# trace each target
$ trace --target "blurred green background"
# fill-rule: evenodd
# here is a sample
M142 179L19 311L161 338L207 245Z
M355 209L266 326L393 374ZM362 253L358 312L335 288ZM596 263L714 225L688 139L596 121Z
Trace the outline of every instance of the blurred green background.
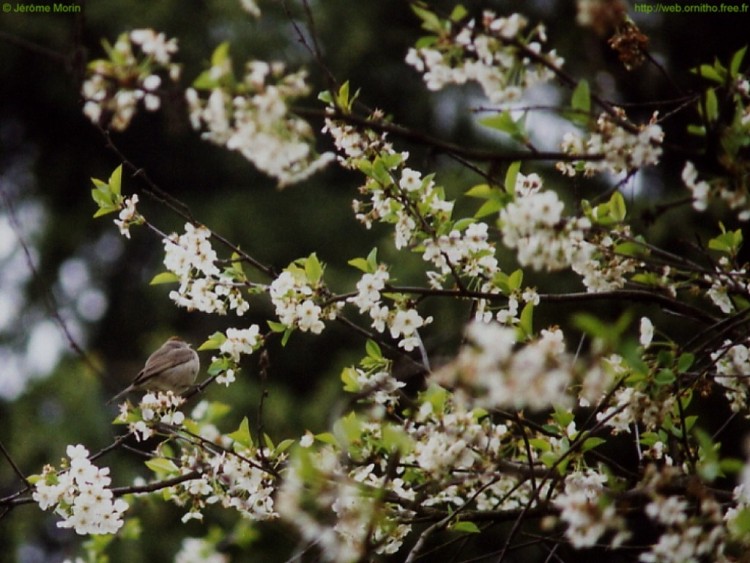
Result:
M109 217L94 221L89 178L106 178L119 163L102 136L82 115L79 91L84 62L104 55L99 42L134 28L149 27L178 38L185 87L205 67L216 44L229 40L237 71L247 58L276 59L309 67L315 93L326 87L323 73L300 42L281 2L260 2L263 18L255 22L232 0L189 2L182 0L100 0L82 3L80 14L0 14L0 410L0 439L24 473L39 473L45 463L57 464L68 443L83 443L93 452L109 444L120 429L109 424L116 413L103 402L132 378L150 351L174 332L198 345L213 331L269 319L270 306L257 304L245 318L217 317L178 310L167 297L169 287L147 285L162 268L163 246L147 229L133 229L131 242L121 238ZM197 219L238 244L252 256L278 269L314 251L328 264L327 281L334 290L349 290L357 274L345 263L379 245L382 260L396 256L386 230L365 231L352 217L351 205L361 178L333 168L301 185L280 191L241 157L202 141L175 104L156 114L139 113L126 133L112 133L116 145L163 189L188 205ZM429 94L417 74L402 62L407 50L420 35L419 23L403 0L360 2L328 0L311 4L325 65L339 81L349 80L367 106L381 108L401 124L464 145L504 145L479 130L469 109L482 104L472 88ZM648 102L675 99L695 85L686 70L716 57L725 60L747 40L748 18L743 16L655 15L631 14L651 40L651 53L676 80L676 85L650 64L630 74L623 70L603 39L576 26L573 1L465 2L475 14L488 7L502 14L518 11L547 25L550 44L565 58L568 73L586 79L609 100L630 102L629 115L645 121L654 109L671 110L676 105L654 106ZM305 430L324 431L340 398L339 369L357 361L363 350L363 339L334 324L320 337L295 334L286 349L272 347L263 426L276 439L300 436ZM0 521L0 559L11 561L56 561L76 553L81 538L55 527L55 518L31 505L14 509ZM112 550L118 561L161 561L173 557L183 534L203 536L202 524L179 525L179 512L169 505L149 501L136 509L145 529L141 541L124 542ZM658 172L648 170L624 189L637 215L658 200L677 199L684 154L672 152ZM228 389L212 386L205 396L231 403L234 408L224 430L232 430L247 415L255 429L261 387L254 357L249 359L239 381ZM478 180L476 176L428 149L392 139L411 152L410 166L433 171L462 209L477 205L459 194ZM424 336L435 356L450 354L467 314L466 308L431 301L425 306L438 320ZM693 223L688 209L682 208L653 226L642 216L637 227L678 253L708 225ZM282 560L296 544L293 536L277 527L261 526L251 560ZM539 171L568 199L596 196L608 187L600 182L562 180L547 164L524 167L523 172ZM145 473L140 457L120 452L103 457L120 486ZM140 210L165 232L181 231L185 222L158 202L142 196ZM105 376L101 378L72 352L53 315L57 314ZM574 277L561 275L527 278L543 292L580 288ZM398 281L424 284L419 257L397 262ZM684 133L689 114L680 114L665 124L668 139L676 144L690 143ZM21 484L5 459L0 460L0 497L16 492ZM539 310L539 323L564 323L570 311L558 304ZM568 99L566 90L551 88L538 94L545 104ZM301 28L309 32L299 1L285 4ZM140 192L141 180L125 175L124 193ZM618 311L609 304L593 311L614 317ZM22 236L35 268L33 274L18 235ZM503 268L513 268L512 257L501 254ZM314 94L302 105L318 108ZM429 3L448 10L452 2ZM330 148L323 137L319 149Z

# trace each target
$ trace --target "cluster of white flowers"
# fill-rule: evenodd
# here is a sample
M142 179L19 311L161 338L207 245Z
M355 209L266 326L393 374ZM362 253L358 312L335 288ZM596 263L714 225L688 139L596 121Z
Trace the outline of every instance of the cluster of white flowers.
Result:
M598 118L596 131L584 140L578 133L569 132L564 135L561 145L563 152L572 155L599 155L599 159L595 160L568 162L559 162L556 167L566 175L575 176L580 170L587 176L609 171L615 174L630 173L646 166L656 164L662 152L663 130L656 122L656 113L648 124L640 127L636 134L622 127L622 122L626 119L625 112L617 109L617 120L605 112Z
M715 306L720 308L723 313L728 314L735 310L735 304L730 297L730 293L734 293L746 297L750 296L750 281L748 278L748 271L746 267L740 268L733 268L731 262L726 256L722 256L716 265L716 273L712 275L708 274L704 275L704 281L711 284L706 294Z
M711 354L711 358L714 363L716 371L715 382L722 386L725 395L729 401L732 411L741 412L747 409L750 390L747 377L750 372L750 348L745 344L733 344L731 340L726 340L721 348Z
M515 199L500 211L500 226L504 243L507 247L516 249L519 263L523 266L531 266L535 269L559 270L575 264L584 264L593 256L594 246L584 240L592 224L587 218L563 218L562 213L564 206L554 191L542 190L542 179L536 174L524 175L519 173L516 180L515 191Z
M708 561L727 561L725 553L727 530L723 524L724 512L718 501L710 495L702 495L698 498L690 499L677 495L667 496L651 491L651 502L646 505L645 513L653 522L663 528L658 540L650 549L639 556L639 561L647 563L674 563ZM662 467L659 471L652 465L647 467L644 479L644 490L657 491L659 486L672 482L677 474L674 467Z
M360 314L368 313L372 319L374 328L380 332L385 331L385 325L388 315L388 307L381 305L381 293L388 281L390 276L385 267L381 266L373 273L365 273L356 284L357 292L355 296L349 298L348 302L355 304L359 309Z
M648 431L656 430L666 417L670 416L671 410L675 405L677 398L674 394L665 389L662 393L657 396L650 395L638 388L625 386L617 389L614 394L608 407L596 414L596 419L611 430L612 434L629 433L635 425Z
M211 232L205 227L187 223L183 235L172 234L164 240L165 252L164 263L167 269L178 277L180 285L178 290L170 292L170 297L177 305L190 309L194 309L208 313L226 314L229 308L241 317L249 308L249 304L243 296L240 285L231 276L220 270L216 264L217 255L210 242Z
M609 392L616 381L622 378L629 372L622 357L616 354L612 354L603 358L599 358L594 364L587 369L583 375L580 389L578 392L578 404L582 407L589 407L601 400L606 398Z
M524 90L536 84L550 81L555 73L548 67L529 55L526 49L547 61L549 65L560 68L564 61L553 51L542 53L542 45L546 40L545 28L540 25L526 33L526 38L521 40L521 33L527 29L528 21L518 13L507 17L497 17L493 12L485 11L479 27L473 19L464 26L429 46L409 49L405 62L420 72L428 89L436 91L450 84L461 85L471 81L479 83L491 103L503 103L519 99Z
M133 195L124 199L117 219L114 220L115 225L119 228L120 234L130 239L130 226L142 224L144 219L136 210L136 206L139 201L138 194L133 194Z
M228 355L234 362L239 362L241 354L251 354L258 346L260 342L259 330L259 326L255 324L246 329L228 328L226 332L226 340L220 345L220 351L224 354Z
M698 172L692 162L687 161L682 172L682 181L691 192L693 197L693 208L697 211L702 212L706 210L710 199L717 198L722 200L734 211L738 211L738 218L741 222L750 220L750 202L745 191L738 186L732 187L726 179L718 178L711 183L704 180L698 180Z
M387 154L393 154L392 145L386 141L387 133L377 133L369 129L363 131L359 128L327 117L324 126L321 132L330 134L337 150L341 153L337 157L338 162L345 168L356 169L359 159L382 153ZM382 113L376 110L369 118L376 123L383 119ZM329 107L327 111L332 114L337 108ZM408 159L408 153L401 153L403 160Z
M342 465L339 455L334 449L327 447L318 451L306 453L293 459L278 495L278 508L283 517L296 527L304 539L316 543L324 560L344 563L359 559L365 554L369 543L380 554L391 554L398 550L411 527L385 518L377 501L377 491L386 487L397 494L401 491L402 481L399 477L390 480L374 475L374 464L355 469L349 474ZM310 480L310 472L315 472L314 478Z
M517 333L514 329L495 323L472 322L467 329L468 344L462 348L454 361L441 369L435 376L441 384L458 387L456 396L466 393L471 404L486 408L529 408L533 410L546 409L553 405L570 405L572 400L568 392L573 377L572 360L566 352L562 330L555 328L541 331L541 336L516 350Z
M220 345L219 349L224 359L230 361L229 365L225 365L223 369L216 377L216 383L228 386L236 380L236 374L239 369L238 364L242 355L250 355L262 345L263 340L260 334L260 327L254 324L245 329L228 328L226 332L226 338ZM212 365L220 361L220 358L212 357Z
M464 471L479 468L485 461L483 452L490 451L495 452L499 450L501 441L508 437L508 428L504 425L495 425L478 422L476 414L457 405L438 411L431 401L423 401L416 419L407 426L408 433L415 441L414 449L405 459L405 463L412 463L433 476L443 477L457 470ZM456 488L444 490L442 494L427 502L437 504L447 501L452 502L456 495ZM471 496L471 491L465 497Z
M418 329L432 322L432 317L422 317L417 310L405 304L398 304L394 309L382 303L381 293L389 279L389 275L385 267L380 267L373 273L365 273L357 283L357 294L347 300L358 306L360 313L368 313L372 321L371 326L377 331L381 333L388 329L393 339L400 339L398 345L409 352L419 345Z
M250 161L262 172L278 180L280 187L303 181L335 159L332 153L317 154L314 149L314 132L306 121L290 112L289 102L309 94L305 71L286 74L283 63L267 63L263 61L252 61L248 63L241 91L226 78L232 73L230 60L227 58L207 72L212 79L212 86L206 99L202 98L196 89L188 89L186 93L192 126L197 130L203 130L202 138L237 151Z
M592 233L588 241L581 243L582 251L578 259L571 264L572 269L581 276L582 281L588 292L592 293L616 290L625 286L628 274L633 274L641 263L634 258L617 253L615 248L618 240L629 237L630 233L629 225L614 227L607 233Z
M213 457L210 461L211 471L210 475L205 475L203 479L208 479L212 484L207 502L211 503L213 494L218 494L224 507L233 508L244 516L253 520L266 520L278 518L278 514L274 508L273 494L275 490L275 478L269 473L260 468L263 457L258 451L253 455L249 452L243 452L242 458L235 455L226 454Z
M177 43L175 39L167 39L163 33L158 33L151 29L136 29L127 34L121 34L114 46L108 46L109 60L99 59L91 62L88 67L88 76L82 86L82 94L85 100L84 113L94 124L99 124L103 118L109 120L114 129L121 131L127 128L136 112L139 101L149 111L155 111L159 109L161 102L158 91L162 84L162 75L166 74L172 81L177 81L180 73L180 66L171 62L171 58L177 51ZM137 56L133 49L134 45L140 47L141 55Z
M296 270L285 270L270 285L270 296L280 323L290 328L297 328L303 332L310 332L314 334L320 334L325 327L323 319L334 320L344 303L333 303L323 308L314 301L315 291L303 274Z
M430 277L431 285L439 287L443 278L455 270L472 278L491 279L499 270L494 245L488 241L488 224L481 222L476 222L469 225L464 232L454 229L447 234L426 241L423 259L430 262L438 268L436 275Z
M115 499L110 486L109 468L105 467L100 468L91 463L88 450L82 445L69 445L66 450L70 462L66 470L58 472L51 466L47 465L35 486L33 497L43 511L54 507L55 513L64 519L56 524L62 528L72 528L79 534L114 534L123 526L122 516L129 506L123 499Z
M361 395L366 395L367 399L378 405L394 406L399 402L398 390L405 387L405 383L396 379L389 371L384 370L370 371L357 368L353 371L356 375L356 382L361 391Z
M179 409L185 402L184 398L169 391L166 392L146 393L141 399L138 406L140 416L134 421L129 403L125 402L120 405L119 421L128 424L129 431L133 433L138 441L144 441L154 435L154 425L158 423L179 426L185 421L185 416Z
M560 512L560 518L567 526L565 532L567 538L575 548L594 547L605 534L613 531L617 532L611 540L611 546L616 548L628 538L629 534L626 530L626 523L623 517L618 515L615 504L606 501L603 495L606 476L589 469L584 471L575 472L566 477L564 491L554 498L553 503Z

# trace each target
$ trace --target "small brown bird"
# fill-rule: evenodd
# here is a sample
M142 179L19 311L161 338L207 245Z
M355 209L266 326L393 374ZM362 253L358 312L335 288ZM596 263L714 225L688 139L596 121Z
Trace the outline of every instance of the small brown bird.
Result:
M178 337L172 336L162 346L149 356L143 368L137 375L129 386L109 400L107 404L114 402L128 393L137 390L170 391L181 393L188 389L195 380L200 368L199 356L185 341Z

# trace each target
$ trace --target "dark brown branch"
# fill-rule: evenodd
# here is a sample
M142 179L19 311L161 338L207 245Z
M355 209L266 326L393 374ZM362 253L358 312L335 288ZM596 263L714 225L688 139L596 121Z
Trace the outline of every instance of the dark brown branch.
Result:
M516 151L510 150L501 151L472 148L454 144L406 127L381 120L375 120L341 112L331 112L322 110L295 108L293 112L304 118L328 118L360 127L367 128L380 133L387 133L412 142L427 146L437 151L469 160L496 163L505 163L517 161L597 161L602 160L606 157L601 154L570 154L559 152Z

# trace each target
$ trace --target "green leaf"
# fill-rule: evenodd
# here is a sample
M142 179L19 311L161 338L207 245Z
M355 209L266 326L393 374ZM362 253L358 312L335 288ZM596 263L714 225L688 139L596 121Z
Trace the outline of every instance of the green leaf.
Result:
M221 66L226 62L229 57L230 43L225 41L218 45L214 50L211 57L211 65L217 67Z
M678 360L677 372L681 374L684 373L692 367L695 359L695 355L691 353L686 352L686 353L681 354Z
M198 349L199 351L210 350L215 350L220 348L223 343L227 340L226 336L222 332L218 331L210 336Z
M330 91L326 90L325 91L321 91L318 95L317 99L327 105L331 105L333 102L333 97Z
M741 538L746 538L749 533L750 535L750 507L746 507L738 511L733 518L729 520L728 525L734 536Z
M738 75L747 49L747 45L746 45L734 53L730 62L729 72L732 79L735 79Z
M610 216L613 220L617 222L621 222L625 219L626 215L626 206L624 198L619 191L615 191L612 195L609 201L610 211Z
M388 169L381 159L377 158L373 164L371 173L371 177L377 181L382 187L387 187L393 184L393 180Z
M725 231L720 235L710 240L708 245L710 249L726 253L732 255L736 255L739 251L743 242L743 237L741 229L738 229L734 231Z
M720 84L724 84L724 78L720 72L713 65L703 64L699 66L697 71L699 75L706 79L711 80Z
M362 258L354 258L348 261L348 263L351 266L356 268L361 271L365 273L371 273L369 269L369 265L366 259Z
M228 434L228 437L237 443L247 448L251 448L253 445L253 443L249 427L249 422L247 417L245 416L242 420L238 429L234 432Z
M458 22L464 19L468 14L468 12L464 6L458 3L453 9L449 17L452 22Z
M474 214L474 218L478 219L490 215L497 213L501 210L504 206L500 200L490 199L483 204Z
M112 193L116 195L121 195L121 187L122 169L122 165L120 165L111 173L109 180L109 187Z
M464 192L466 196L471 197L483 199L487 199L492 196L493 188L488 184L484 183L476 185Z
M713 122L717 120L719 112L718 107L718 99L714 88L709 88L706 92L704 106L707 121Z
M655 383L660 386L670 385L676 381L676 377L674 373L671 369L663 369L656 373L654 380Z
M403 456L411 452L414 446L412 438L401 428L392 424L387 424L382 427L382 442L385 449L389 452L393 452L397 451Z
M505 178L504 183L505 191L509 194L515 196L515 187L518 174L520 172L521 162L519 161L515 161L509 165Z
M585 79L581 79L572 94L571 105L573 109L587 114L590 113L591 107L590 89L588 83Z
M376 246L370 252L367 257L367 261L369 268L369 273L373 273L377 270L378 266L377 257L377 253L378 251Z
M516 290L520 288L523 281L523 272L520 268L511 273L508 277L508 287L511 292Z
M317 284L321 279L323 272L323 267L316 254L313 253L306 259L304 267L307 280L313 285Z
M468 521L460 521L451 525L449 529L454 532L467 533L481 533L480 529L474 522Z
M176 283L180 281L179 277L175 274L171 272L162 272L153 277L149 284L152 285L156 285L172 283Z
M525 139L526 135L523 125L523 119L514 120L510 112L506 110L499 114L487 117L479 120L479 124L492 128L508 135L514 140L519 141Z
M595 437L592 437L585 439L581 447L581 452L584 453L589 450L593 449L606 442L605 438Z
M216 375L224 372L232 366L231 359L223 357L218 357L212 361L207 370L208 375ZM203 350L203 345L197 349L199 350Z
M383 355L382 356L382 351L380 347L377 342L369 338L366 343L366 351L367 355L371 358L378 359L382 359Z
M179 468L172 461L165 458L154 458L146 461L145 464L147 467L156 473L164 473L168 474L179 473Z
M282 333L286 331L288 327L285 325L279 322L268 320L267 323L272 332L277 333Z
M411 9L422 21L422 28L428 31L439 33L442 31L442 25L441 21L436 14L426 8L426 4L420 2L419 4L415 3L411 3Z
M279 454L283 453L287 450L297 441L293 439L284 439L277 445L274 453Z
M521 313L519 327L521 331L523 338L530 338L533 334L533 319L534 305L532 302L528 302L524 307Z
M263 440L265 445L269 450L273 451L275 448L275 446L270 436L266 433L264 433L263 436Z
M358 374L355 368L351 367L345 367L342 371L340 377L341 380L344 385L343 388L345 392L357 393L362 389L358 381Z
M315 439L323 443L336 446L338 445L338 441L334 435L329 432L324 432L315 435Z

